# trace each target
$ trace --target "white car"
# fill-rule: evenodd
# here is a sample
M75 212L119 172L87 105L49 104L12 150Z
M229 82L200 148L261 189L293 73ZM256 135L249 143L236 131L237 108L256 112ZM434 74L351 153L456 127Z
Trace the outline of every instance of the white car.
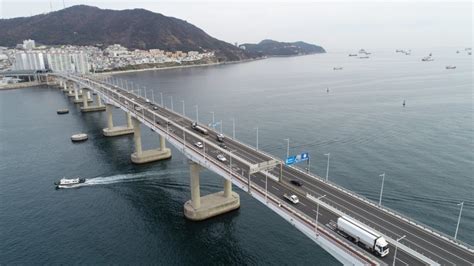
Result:
M137 106L135 106L135 110L137 111L141 111L141 107Z
M146 103L150 103L150 100L149 99L145 99L146 101Z
M220 154L218 154L217 157L218 160L222 162L226 162L227 160L224 155Z
M134 99L132 96L131 101L135 101L135 97Z
M154 111L155 110L158 110L158 107L157 106L153 106Z
M198 142L194 143L195 146L201 149L204 147L202 142Z

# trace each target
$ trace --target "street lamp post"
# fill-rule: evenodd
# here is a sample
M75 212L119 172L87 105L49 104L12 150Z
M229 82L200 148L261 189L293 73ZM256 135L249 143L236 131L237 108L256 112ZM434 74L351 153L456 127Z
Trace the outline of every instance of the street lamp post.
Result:
M151 90L152 96L152 100L153 104L155 104L154 91L155 90Z
M326 153L328 154L324 154L328 157L327 165L326 174L326 181L328 181L329 166L330 154L331 153Z
M257 126L256 128L256 148L257 152L259 148L259 130Z
M285 138L287 139L283 139L287 141L287 147L286 158L285 158L286 160L289 156L289 143L290 139L289 138Z
M384 184L385 172L384 173L380 175L378 175L382 177L382 183L380 195L379 202L379 206L381 206L383 191Z
M173 98L173 96L170 96L171 104L171 110L174 111Z
M323 196L318 197L316 201L317 203L316 218L315 229L315 233L318 238L318 225L319 209L319 201L327 195L321 195Z
M232 134L234 140L235 138L235 118L232 118L233 124L233 128L232 126L233 130L233 136Z
M161 106L163 109L164 107L164 105L163 94L164 93L160 92Z
M461 218L461 216L463 208L464 201L456 205L460 206L459 205L461 206L460 209L458 220L456 229L454 237L455 240L457 237L457 235L458 231Z
M146 87L143 87L144 91L144 96L146 100L147 98L147 91Z
M395 266L396 259L398 246L397 244L395 247L394 255L394 259L392 265ZM396 241L398 242L405 238L406 236L407 235L403 235L403 236L397 239Z
M221 135L223 131L222 128L222 122L223 122L221 119L220 124L220 131Z
M184 117L185 115L185 101L183 100L181 100L182 104L182 111Z

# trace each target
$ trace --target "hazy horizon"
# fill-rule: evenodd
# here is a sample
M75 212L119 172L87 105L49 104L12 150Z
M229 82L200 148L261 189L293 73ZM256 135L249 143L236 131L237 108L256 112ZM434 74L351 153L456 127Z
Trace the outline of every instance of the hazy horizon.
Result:
M261 1L257 3L228 1L220 2L185 1L167 2L155 2L149 1L129 2L65 0L14 1L8 0L0 3L0 14L2 19L35 15L59 10L65 7L82 4L117 10L141 8L165 15L182 19L202 29L211 36L230 43L255 43L265 39L272 39L280 41L304 41L322 46L329 51L343 51L362 48L371 49L413 49L441 47L451 47L460 48L472 46L472 2L431 2L425 1L412 3L403 1L395 2L340 2L300 2L296 3Z

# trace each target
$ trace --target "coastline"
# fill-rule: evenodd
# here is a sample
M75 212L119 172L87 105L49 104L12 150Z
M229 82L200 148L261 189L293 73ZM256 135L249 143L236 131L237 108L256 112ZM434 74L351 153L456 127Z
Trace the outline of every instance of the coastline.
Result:
M37 86L42 86L47 84L45 83L39 83L35 81L31 82L24 82L18 83L8 84L5 86L0 86L0 91L6 90L10 90L24 88L32 87Z
M163 67L157 67L138 69L125 70L121 70L106 72L96 73L96 75L111 75L127 73L139 72L146 71L156 71L163 70L176 69L187 68L202 67L213 66L231 64L245 63L254 61L259 60L267 59L267 57L263 57L261 58L257 58L247 59L236 61L223 62L211 63L200 64L186 65L177 66Z

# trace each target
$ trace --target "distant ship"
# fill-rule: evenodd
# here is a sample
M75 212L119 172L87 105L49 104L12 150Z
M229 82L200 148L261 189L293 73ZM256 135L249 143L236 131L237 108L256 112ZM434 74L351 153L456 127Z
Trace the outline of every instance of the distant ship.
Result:
M424 57L420 60L422 61L433 61L435 60L431 57L431 53L430 56Z
M446 66L446 69L456 69L456 66L450 65L451 66Z
M349 54L350 57L355 56L357 56L357 54Z
M341 70L344 68L342 67L334 67L333 70Z
M402 105L403 105L404 108L406 105L406 101L404 100Z
M370 57L368 56L361 56L358 58L363 59L367 59Z

